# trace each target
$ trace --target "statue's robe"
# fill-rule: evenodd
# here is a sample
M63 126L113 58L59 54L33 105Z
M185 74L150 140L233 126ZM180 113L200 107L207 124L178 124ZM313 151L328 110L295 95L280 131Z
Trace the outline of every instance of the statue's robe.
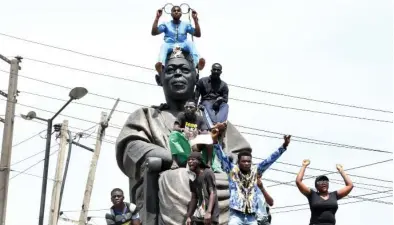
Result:
M123 128L117 140L116 147L116 156L118 164L122 171L129 176L130 189L132 189L142 177L144 168L138 168L125 160L125 154L135 162L144 161L149 148L141 147L136 147L129 149L128 143L137 140L156 145L169 150L169 136L176 118L171 113L153 108L141 108L130 115ZM175 168L160 173L159 181L159 205L160 211L159 220L159 224L172 225L177 225L184 224L187 211L187 206L191 196L189 185L189 177L186 168ZM221 212L219 221L221 225L227 224L228 220L229 191L228 186L228 176L224 173L215 173L218 191L219 205ZM236 128L229 122L228 123L224 143L225 148L223 150L230 155L243 150L251 150L250 146ZM138 208L143 206L143 197L144 195L141 183L135 191L135 197L131 196Z

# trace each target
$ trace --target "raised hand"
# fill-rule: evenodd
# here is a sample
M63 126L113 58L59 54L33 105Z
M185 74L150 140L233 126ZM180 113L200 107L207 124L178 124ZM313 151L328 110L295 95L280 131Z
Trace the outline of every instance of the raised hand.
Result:
M336 164L336 167L338 171L339 172L343 171L343 166L340 164Z
M162 16L163 10L162 9L158 9L156 14L156 18L160 18Z
M197 12L194 10L192 10L192 17L194 20L198 20Z
M217 143L218 142L219 130L218 128L213 128L211 131L211 136L214 143Z
M283 147L286 148L287 148L288 144L289 145L291 137L291 135L284 135L284 140Z
M306 167L310 164L310 160L308 159L304 159L302 165L302 166Z

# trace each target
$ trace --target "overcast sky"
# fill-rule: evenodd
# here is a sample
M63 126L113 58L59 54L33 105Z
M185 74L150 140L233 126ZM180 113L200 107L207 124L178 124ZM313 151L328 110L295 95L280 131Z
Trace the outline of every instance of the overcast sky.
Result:
M393 95L392 65L393 61L392 45L393 23L391 1L355 0L307 1L282 0L274 1L186 1L198 11L203 37L194 39L198 50L208 63L200 76L208 76L210 66L217 61L223 65L222 77L227 83L263 90L392 111ZM26 1L4 1L0 8L0 33L19 37L150 68L154 68L163 36L151 37L150 32L156 10L167 1L75 1ZM32 61L34 59L139 81L154 83L154 71L79 55L26 42L0 35L0 54L10 57L18 55L24 57L19 74L69 87L84 86L90 92L144 105L158 104L164 101L162 91L158 87L71 70ZM327 115L230 100L230 121L236 124L286 134L388 151L392 151L392 123L379 122ZM296 142L295 139L278 162L300 165L303 159L310 158L312 168L335 171L335 164L342 163L345 169L391 159L393 154ZM107 131L98 166L90 207L94 223L105 224L103 217L111 205L109 192L116 186L128 191L128 179L121 172L116 164L114 142L120 130L110 126ZM36 224L38 220L41 188L41 178L22 174L10 180L7 225ZM383 113L319 103L263 93L230 86L230 97L238 99L325 112L392 121L392 113ZM38 94L66 100L70 90L19 77L17 115L35 110L40 117L48 118L54 114L42 110L57 111L64 102L34 95ZM74 146L62 205L66 218L78 220L92 153ZM340 206L337 215L337 225L393 225L392 205L367 201ZM275 202L272 225L289 224L309 224L310 209L282 212L306 207L275 208L308 202L294 185L267 187ZM45 136L45 132L13 148L12 164L37 153L42 152L10 168L21 172L44 158ZM63 114L84 119L85 121L60 115L54 123L60 123L66 118L69 122L70 130L75 133L90 128L99 121L101 109L72 103ZM283 142L279 139L244 134L253 147L254 157L266 157ZM46 129L45 125L16 117L13 145ZM391 189L392 183L350 176L356 183L351 195L362 195ZM393 163L392 161L350 171L349 174L392 180ZM263 176L268 179L283 182L294 180L299 167L276 163ZM116 101L89 94L78 103L111 108ZM95 142L96 126L86 132L90 137L80 139L80 143L93 148ZM120 128L128 117L127 113L115 112L110 122ZM141 106L121 102L116 109L131 113ZM0 72L0 90L6 90L8 86L8 74ZM25 172L42 177L43 162ZM46 218L48 217L53 182L48 180ZM50 178L54 177L56 157L55 153L50 159ZM244 132L281 137L274 134L240 128ZM4 117L6 103L0 95L0 115ZM368 195L364 198L377 198L393 194L389 193ZM1 60L0 69L8 71L10 66ZM317 175L323 172L308 169L306 175ZM332 183L329 190L333 191L343 186ZM341 179L337 172L328 176L332 179ZM392 203L392 196L377 200ZM312 188L313 179L304 181ZM160 22L168 20L170 16L164 15ZM341 200L342 204L358 199ZM276 184L265 180L265 186ZM4 125L0 124L1 138ZM52 144L58 142L53 135Z

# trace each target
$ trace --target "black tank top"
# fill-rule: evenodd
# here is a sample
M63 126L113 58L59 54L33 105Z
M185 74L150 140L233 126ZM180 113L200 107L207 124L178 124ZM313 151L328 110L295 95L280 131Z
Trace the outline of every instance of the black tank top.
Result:
M337 199L338 201L337 191L336 191L329 193L329 199L325 200L319 196L319 195L316 191L312 190L309 196L307 197L309 202L311 213L310 225L335 225L336 223L335 214L338 208L338 206Z

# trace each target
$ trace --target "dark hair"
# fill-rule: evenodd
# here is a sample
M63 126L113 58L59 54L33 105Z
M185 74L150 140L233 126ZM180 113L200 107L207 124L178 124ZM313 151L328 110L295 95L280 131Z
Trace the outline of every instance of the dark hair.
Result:
M180 6L175 5L171 8L171 12L176 8L182 9L180 7Z
M122 195L124 195L123 190L119 188L114 188L111 192L111 197L113 193L117 191L122 192Z
M244 150L238 153L238 160L239 162L242 156L247 156L252 157L252 155L250 151Z

